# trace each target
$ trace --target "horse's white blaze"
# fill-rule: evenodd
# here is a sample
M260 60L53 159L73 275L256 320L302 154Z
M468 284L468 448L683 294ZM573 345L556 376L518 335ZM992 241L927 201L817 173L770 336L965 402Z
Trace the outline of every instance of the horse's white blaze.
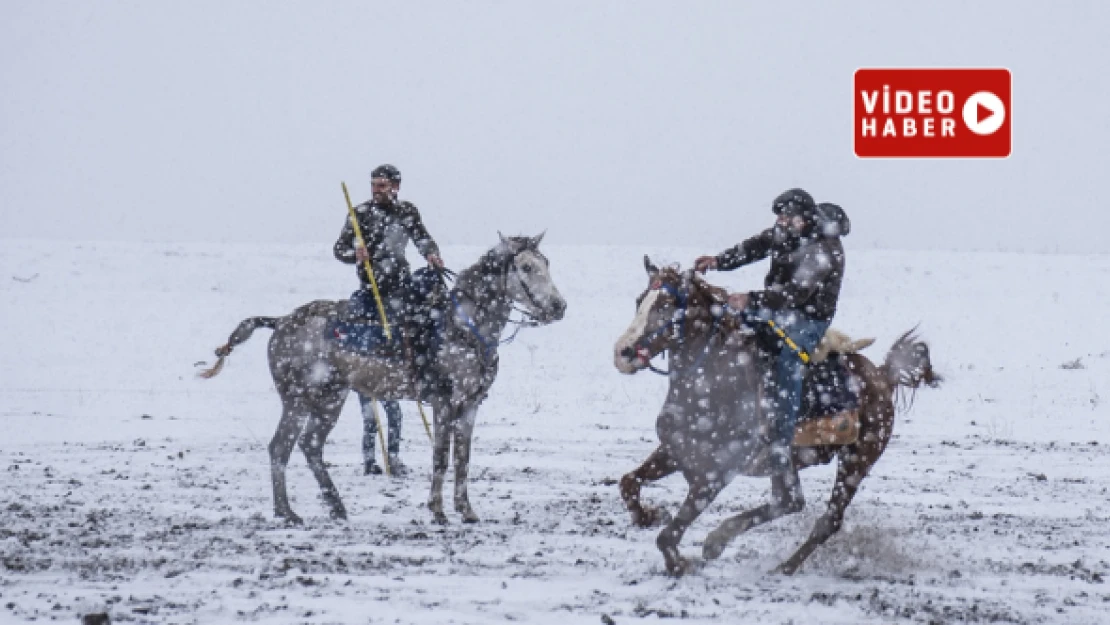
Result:
M632 347L645 333L650 314L660 294L659 290L653 290L648 293L641 303L633 320L628 328L620 337L614 346L614 360L615 366L621 373L631 373L635 371L632 361L623 357L621 353L624 349Z

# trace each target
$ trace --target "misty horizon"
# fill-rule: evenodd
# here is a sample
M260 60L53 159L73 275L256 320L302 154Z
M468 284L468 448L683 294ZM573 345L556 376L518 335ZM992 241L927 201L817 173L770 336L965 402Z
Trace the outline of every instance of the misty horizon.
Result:
M316 243L328 249L347 218L340 183L346 181L356 202L368 197L368 172L379 163L395 163L405 174L401 197L416 203L440 244L485 245L496 241L496 232L534 234L546 229L548 244L628 244L694 246L716 253L771 224L770 201L785 188L802 186L820 200L841 204L853 220L848 249L934 249L1067 253L1110 253L1103 226L1110 225L1096 193L1110 122L1084 111L1110 96L1110 84L1100 66L1110 5L1093 1L1051 5L1032 2L936 3L911 9L886 3L754 5L723 2L551 3L143 3L9 2L0 7L0 73L7 88L0 104L0 202L7 239ZM865 160L854 157L852 142L852 76L859 67L1007 67L1013 72L1013 155L1006 159Z

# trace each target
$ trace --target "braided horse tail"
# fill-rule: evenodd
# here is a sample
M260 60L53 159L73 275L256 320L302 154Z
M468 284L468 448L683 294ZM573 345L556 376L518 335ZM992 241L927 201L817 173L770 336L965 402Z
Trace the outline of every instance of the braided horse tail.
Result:
M222 371L225 361L234 347L248 340L256 329L261 328L275 329L280 317L253 317L243 320L231 334L227 343L217 348L215 352L218 359L214 366L208 369L198 372L198 376L207 379L214 377Z

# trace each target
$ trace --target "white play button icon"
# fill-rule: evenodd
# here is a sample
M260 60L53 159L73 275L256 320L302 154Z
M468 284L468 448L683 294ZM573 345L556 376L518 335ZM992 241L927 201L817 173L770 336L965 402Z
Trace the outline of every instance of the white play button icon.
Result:
M969 97L962 108L962 117L967 127L974 133L982 136L992 134L1000 128L1006 117L1005 105L999 97L988 91L980 91Z

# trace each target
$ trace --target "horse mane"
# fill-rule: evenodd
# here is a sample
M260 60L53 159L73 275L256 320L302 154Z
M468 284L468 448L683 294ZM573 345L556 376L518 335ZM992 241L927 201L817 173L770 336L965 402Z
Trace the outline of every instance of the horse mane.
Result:
M696 288L708 296L709 300L714 304L724 305L728 300L728 292L725 288L710 284L707 280L693 272L692 277L692 282Z
M670 265L659 268L656 278L662 281L676 283L689 286L691 295L697 295L705 300L711 314L720 314L720 311L712 311L713 306L723 308L727 305L729 293L727 289L712 284L692 269L682 271L676 262ZM722 316L720 327L728 333L739 328L743 325L738 319L726 314Z
M702 276L691 270L682 271L677 264L659 268L659 279L670 279L682 283L687 283L691 285L691 291L704 295L709 301L711 305L726 305L728 298L728 290L711 284Z
M533 239L525 236L502 237L500 242L481 256L474 264L458 273L457 283L468 285L476 284L485 277L502 274L512 258L524 251L531 250L540 253L533 244Z

